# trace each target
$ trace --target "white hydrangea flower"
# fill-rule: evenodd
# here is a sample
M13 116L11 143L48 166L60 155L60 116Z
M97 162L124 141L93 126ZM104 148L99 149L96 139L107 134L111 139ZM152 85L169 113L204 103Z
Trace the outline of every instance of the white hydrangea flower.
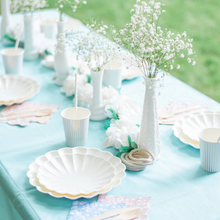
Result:
M136 143L138 146L138 143L139 133L136 134L132 133L124 133L122 134L116 139L115 144L115 148L118 149L122 147L129 146L128 137L129 136L131 137L131 141Z
M102 90L103 99L105 104L108 105L106 104L111 103L119 98L120 96L119 92L115 89L113 87L109 86L110 87L104 87Z
M104 147L108 147L112 146L118 149L119 148L121 148L121 146L129 146L128 139L128 134L131 138L131 141L134 141L137 145L138 143L138 141L140 129L134 124L132 124L128 118L121 120L111 120L111 124L109 128L108 128L106 132L107 138L104 139L102 146Z
M69 75L65 80L63 84L63 87L61 87L61 92L66 93L66 96L73 96L71 95L75 94L75 76ZM85 75L79 75L78 73L77 81L79 88L84 85L87 84L87 76Z
M90 103L92 102L93 94L93 88L91 84L87 83L86 84L79 86L78 91L78 99L85 102L86 103Z

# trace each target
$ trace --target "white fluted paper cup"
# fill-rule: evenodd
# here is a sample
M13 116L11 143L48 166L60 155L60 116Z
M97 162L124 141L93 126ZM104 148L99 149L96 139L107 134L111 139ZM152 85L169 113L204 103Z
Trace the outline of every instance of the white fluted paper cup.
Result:
M116 89L117 89L121 88L122 76L122 72L123 64L119 62L113 61L111 62L110 62L104 66L103 82L105 86L110 86Z
M47 20L43 22L42 21L41 27L44 33L46 38L51 39L56 39L57 33L57 25L55 21L53 20Z
M208 128L203 130L199 133L200 153L201 162L201 166L205 171L212 172L216 172L220 171L220 144L219 140L220 136L220 129L218 128Z
M66 141L67 146L72 147L78 146L82 146L86 145L88 134L89 122L89 118L91 113L88 109L81 107L77 107L77 118L76 116L75 107L65 108L61 113L61 115L63 119L63 123Z
M3 61L5 69L5 73L8 74L22 74L23 68L23 58L24 50L20 48L14 49L16 48L6 48L1 50L1 53L3 57Z

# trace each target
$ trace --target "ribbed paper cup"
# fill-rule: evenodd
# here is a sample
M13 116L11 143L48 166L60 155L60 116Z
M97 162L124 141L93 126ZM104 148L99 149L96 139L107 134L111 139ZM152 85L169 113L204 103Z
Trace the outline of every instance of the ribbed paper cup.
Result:
M63 119L63 123L66 141L67 146L72 147L78 146L82 146L86 145L88 134L89 122L90 112L87 108L77 107L77 118L76 115L75 107L65 108L61 113L61 115Z
M3 59L3 61L5 69L5 73L8 74L22 74L23 68L23 58L24 50L20 48L4 48L6 49L2 49L1 52Z
M123 64L120 62L113 61L108 64L107 63L104 67L103 82L105 86L110 86L116 89L117 89L121 88L122 76L122 72Z
M212 172L216 172L220 171L220 142L218 142L220 135L220 129L218 128L208 128L203 130L199 133L200 153L201 162L201 166L205 171Z

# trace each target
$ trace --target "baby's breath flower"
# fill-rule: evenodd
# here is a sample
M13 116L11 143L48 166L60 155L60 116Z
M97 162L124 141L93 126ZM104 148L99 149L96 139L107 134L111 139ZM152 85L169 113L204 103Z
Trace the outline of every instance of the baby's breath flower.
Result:
M161 69L168 72L172 71L174 66L176 58L182 58L195 65L194 58L196 57L195 53L192 49L192 38L187 38L186 32L175 34L170 30L166 29L168 28L162 29L158 24L158 20L161 15L165 10L163 8L164 4L162 4L153 0L137 0L130 12L131 14L131 18L130 23L127 23L124 28L116 32L114 28L111 32L112 36L111 39L122 47L130 53L134 55L135 59L136 60L129 65L135 65L140 68L144 75L150 78L155 78ZM177 65L177 69L179 69L181 65Z
M36 11L36 10L44 8L47 6L47 1L45 0L21 0L23 1L19 0L11 0L10 3L10 9L12 13L21 12L19 13L24 13Z
M98 26L98 27L97 31L94 30L90 30L86 33L84 32L68 33L66 38L67 42L67 43L73 52L80 56L82 60L86 62L88 67L94 71L98 71L102 70L105 64L112 60L116 60L120 55L121 47L100 34L100 33L105 34L106 34L106 32L107 26ZM94 27L95 23L88 25L90 27Z

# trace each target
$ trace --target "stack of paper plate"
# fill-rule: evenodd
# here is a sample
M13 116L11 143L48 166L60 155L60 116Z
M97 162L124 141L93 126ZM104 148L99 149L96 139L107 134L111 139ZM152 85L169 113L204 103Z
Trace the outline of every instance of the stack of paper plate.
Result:
M11 105L15 103L21 103L31 98L36 94L39 92L40 88L39 84L35 81L29 78L23 76L17 75L4 75L0 76L0 106L3 105Z
M176 121L173 127L174 135L179 138L182 142L190 145L198 149L199 149L199 139L198 135L200 131L206 128L220 128L220 112L203 111L203 112L189 114L184 116L177 120Z
M43 156L38 157L29 167L28 175L30 184L36 187L40 192L45 193L57 198L61 198L63 197L74 200L82 197L87 198L91 198L97 195L106 193L116 186L120 184L122 179L125 177L125 166L122 164L120 159L107 152L92 148L77 147L73 148L65 148L55 151L49 152Z

